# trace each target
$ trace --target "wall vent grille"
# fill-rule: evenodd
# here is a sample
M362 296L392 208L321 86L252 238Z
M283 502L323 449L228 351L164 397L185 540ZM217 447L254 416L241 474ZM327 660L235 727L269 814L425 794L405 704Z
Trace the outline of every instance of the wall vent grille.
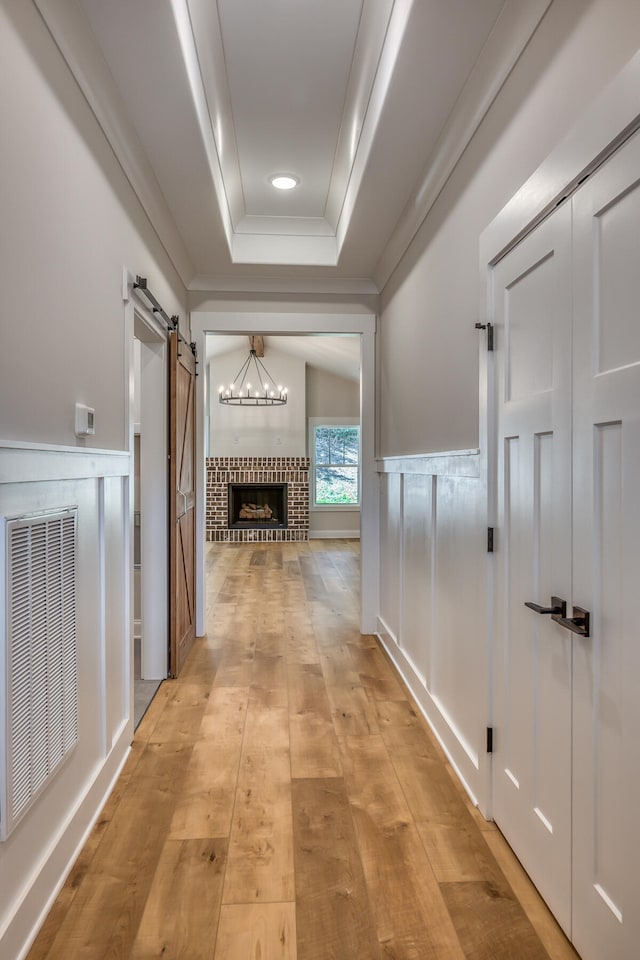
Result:
M0 838L5 841L75 746L78 738L78 697L76 619L76 509L69 510L7 521L3 546L6 560L5 584L6 618L0 635L4 682L0 684L1 713L0 758Z

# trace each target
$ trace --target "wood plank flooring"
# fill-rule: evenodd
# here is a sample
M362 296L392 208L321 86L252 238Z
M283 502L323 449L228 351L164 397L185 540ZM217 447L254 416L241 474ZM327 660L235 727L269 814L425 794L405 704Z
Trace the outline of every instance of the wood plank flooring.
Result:
M575 960L575 954L495 826L485 822L471 804L376 639L358 632L359 545L355 541L321 541L299 544L210 544L207 553L208 602L207 637L196 641L179 680L164 682L141 724L122 775L31 950L28 960L411 960Z

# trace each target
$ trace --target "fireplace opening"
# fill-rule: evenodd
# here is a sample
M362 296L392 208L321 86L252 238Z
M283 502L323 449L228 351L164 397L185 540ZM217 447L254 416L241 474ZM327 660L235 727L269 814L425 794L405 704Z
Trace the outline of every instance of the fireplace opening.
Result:
M287 483L270 483L244 484L228 483L228 529L287 529Z

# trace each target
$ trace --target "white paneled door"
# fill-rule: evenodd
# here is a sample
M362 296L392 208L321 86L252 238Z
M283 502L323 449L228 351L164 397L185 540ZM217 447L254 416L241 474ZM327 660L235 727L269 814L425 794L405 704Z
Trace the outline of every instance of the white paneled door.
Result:
M574 639L573 790L573 941L585 959L629 960L640 955L640 582L640 134L636 136L583 185L574 198L574 401L573 600L591 611L591 637Z
M493 288L499 436L497 560L499 564L494 697L496 722L493 764L494 817L567 933L571 924L571 635L551 618L552 596L569 601L571 569L571 273L571 215L568 205L558 211L503 259L493 271ZM525 606L526 601L540 607L540 613Z
M584 960L628 960L636 956L640 935L638 865L640 858L640 403L640 141L636 135L605 164L568 201L516 246L492 271L492 296L496 335L498 513L495 674L494 816L497 822Z

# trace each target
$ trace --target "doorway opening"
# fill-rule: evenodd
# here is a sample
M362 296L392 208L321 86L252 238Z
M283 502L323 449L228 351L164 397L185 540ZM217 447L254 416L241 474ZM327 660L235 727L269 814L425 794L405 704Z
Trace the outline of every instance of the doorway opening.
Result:
M161 681L167 678L168 661L167 478L167 353L166 338L153 319L136 306L134 314L134 336L132 345L133 391L131 414L134 502L133 549L133 705L134 729L139 724Z
M248 408L238 407L243 423L216 423L220 405L214 401L223 383L236 374L236 369L213 371L206 361L210 359L209 343L215 343L217 354L220 343L245 340L242 349L246 357L247 337L273 338L290 358L296 343L329 345L344 338L355 346L357 374L355 419L360 422L361 442L360 480L361 498L356 510L359 515L355 536L360 538L362 550L360 605L360 628L363 633L375 633L377 623L379 584L379 494L375 448L375 315L359 313L321 313L289 314L259 312L222 314L195 310L191 315L191 333L206 364L205 375L198 378L197 427L197 500L196 571L197 635L203 635L205 628L205 572L208 542L219 538L211 535L209 519L213 508L209 495L210 478L206 468L216 469L216 459L235 464L254 456L282 462L300 457L300 445L288 446L296 431L284 431L285 412L295 415L293 395L302 411L302 448L308 465L308 420L311 413L309 385L305 380L306 357L302 357L300 390L288 380L296 376L295 356L282 366L287 378L289 403L278 410L283 421L253 422L253 412ZM332 504L314 515L317 538L354 537L344 509L340 526L329 514L336 513ZM336 418L345 417L345 407L340 401L340 392L334 391L331 400L339 407L332 413ZM222 457L220 439L225 436L231 446L227 456ZM278 539L294 539L290 530L274 531ZM269 531L259 530L252 539L261 540L269 536ZM229 531L229 540L235 541L238 531ZM290 498L288 523L290 528L292 503ZM274 367L272 375L280 374ZM250 440L252 453L248 453Z

